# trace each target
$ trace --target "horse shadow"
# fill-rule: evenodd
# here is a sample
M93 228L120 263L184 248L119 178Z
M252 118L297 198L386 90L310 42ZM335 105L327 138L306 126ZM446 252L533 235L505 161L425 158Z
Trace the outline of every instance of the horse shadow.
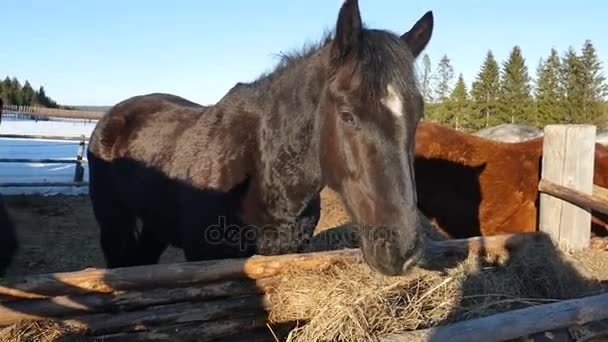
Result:
M417 156L414 163L416 179L416 184L418 199L418 208L427 218L434 221L437 226L441 227L442 231L453 238L464 238L481 235L479 215L482 198L480 179L480 175L485 171L486 163L475 166L470 166L439 158L426 158Z
M214 281L210 283L191 285L177 284L169 279L165 283L157 282L149 289L132 288L121 294L84 293L76 284L66 283L60 275L54 273L22 276L0 279L0 286L24 291L41 298L24 301L0 296L0 310L26 318L54 322L50 327L62 333L50 340L57 342L94 341L110 342L154 339L160 341L212 341L230 340L265 341L284 340L298 322L285 322L270 325L266 288L260 287L256 280L247 278ZM200 209L187 218L194 221L186 233L188 246L198 248L200 253L194 256L199 261L212 263L220 259L238 259L232 267L244 269L249 256L253 256L257 236L235 228L242 227L235 209L237 200L246 186L246 182L238 186L234 192L225 194L205 189L199 189L187 183L170 179L159 171L132 160L122 160L118 166L131 171L132 182L128 196L139 196L151 211L165 213L148 228L176 248L184 247L184 241L176 242L180 237L174 217L179 214L180 207L168 199L177 191L181 191L185 203L194 208L201 203L210 208L214 218ZM114 272L145 272L136 265L122 265L126 268L101 269L100 285L115 283ZM302 213L303 226L320 217L320 193ZM11 229L3 233L0 238L17 241L13 225ZM150 196L150 189L145 189L145 180L159 183L153 191L156 196ZM121 251L120 235L116 235L110 247L116 251ZM100 208L111 216L117 213L110 202L105 202L108 206ZM155 264L166 247L143 264ZM218 234L212 238L205 234L210 224ZM170 295L181 291L189 300ZM164 225L174 228L163 232L158 228ZM8 249L0 249L3 256ZM145 310L153 305L156 310ZM126 253L124 259L134 255ZM0 316L0 329L4 325ZM140 214L147 215L145 208ZM155 246L147 245L144 250ZM233 305L225 310L225 305Z
M451 310L444 319L436 323L438 326L454 324L458 321L483 317L497 313L529 307L531 303L544 304L548 300L564 300L597 294L608 290L608 281L595 278L581 271L545 233L538 233L531 239L523 240L515 236L506 240L507 255L500 260L486 258L486 248L482 245L477 254L470 256L468 260L459 261L471 264L474 272L468 273L460 283L460 292ZM504 326L485 333L494 340L513 341L572 341L582 338L588 340L602 336L608 338L608 319L579 325L573 322L572 327L550 328L545 331L536 331L535 327L525 336L508 336L513 331ZM455 336L448 337L438 330L427 335L427 341L440 341L453 340ZM593 268L588 257L580 255L576 260Z

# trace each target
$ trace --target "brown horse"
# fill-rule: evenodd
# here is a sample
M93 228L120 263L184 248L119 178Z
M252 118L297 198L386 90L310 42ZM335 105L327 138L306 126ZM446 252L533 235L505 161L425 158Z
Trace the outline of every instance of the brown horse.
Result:
M416 135L416 157L415 164L419 209L451 237L460 238L475 236L537 231L539 195L538 186L542 156L542 137L516 143L499 142L467 134L441 125L423 121L419 123ZM608 188L608 148L596 143L594 183ZM599 234L606 231L608 219L603 215L593 211L593 230Z
M198 260L299 252L312 235L320 214L319 192L326 185L340 193L353 221L360 230L363 256L373 269L387 275L404 274L417 262L423 246L422 225L416 209L416 195L413 169L414 135L424 104L416 82L414 62L431 38L433 16L429 11L406 33L400 36L384 30L368 29L363 26L357 0L345 0L339 12L334 36L300 54L286 57L274 71L251 83L238 83L214 106L204 107L173 95L155 94L134 97L116 105L100 120L91 137L88 153L90 172L90 194L95 215L101 229L101 243L108 267L155 263L169 244L184 249L187 260ZM139 233L135 219L144 222Z

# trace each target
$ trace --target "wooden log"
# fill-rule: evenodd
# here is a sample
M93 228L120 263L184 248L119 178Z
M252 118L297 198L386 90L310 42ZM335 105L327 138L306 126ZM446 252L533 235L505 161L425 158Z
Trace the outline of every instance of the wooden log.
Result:
M89 313L131 311L151 306L171 304L182 302L196 302L227 297L261 294L268 293L277 282L277 278L268 278L255 281L246 279L232 280L207 284L195 287L175 288L161 288L142 291L132 291L113 294L99 293L76 295L60 296L42 299L23 300L0 303L0 327L8 325L24 320L39 320L81 315Z
M593 190L593 178L595 154L595 143L596 127L592 125L547 125L544 130L541 178L584 193L591 194ZM560 245L568 248L579 249L589 247L590 229L579 229L583 227L591 227L591 213L577 206L545 193L540 193L540 202L539 230L547 232L551 238Z
M259 279L274 277L289 269L320 270L340 263L362 262L360 249L344 249L344 250L298 254L290 254L275 256L263 256L257 255L250 258L213 260L209 261L150 265L110 269L101 269L91 268L80 271L35 275L0 282L0 303L20 299L44 298L74 294L95 293L111 293L117 291L164 287L183 287L199 284L239 278ZM521 233L464 239L437 241L429 241L422 259L441 259L447 255L472 253L503 254L518 245L539 237L537 233Z
M164 287L184 287L192 285L239 278L261 279L273 277L290 268L311 269L322 269L335 264L360 260L360 253L358 249L334 251L304 254L291 254L275 256L261 256L257 255L250 258L234 259L225 259L195 262L150 265L109 269L90 268L81 271L34 275L12 279L7 279L0 283L0 303L18 299L45 298L72 294L95 293L111 293L117 291Z
M455 323L417 331L387 335L379 338L379 342L424 341L448 341L452 342L463 341L505 341L532 334L575 325L579 325L608 318L608 294L601 294L592 296L530 307Z
M94 342L141 342L146 341L165 342L189 342L196 341L200 342L215 341L219 338L227 338L227 340L233 341L240 335L246 337L245 341L268 341L269 333L265 328L266 322L266 318L262 316L252 316L254 317L232 318L193 324L186 324L170 325L152 329L146 332L124 333L108 334L94 337ZM258 329L264 327L264 330Z
M595 195L591 195L566 187L560 185L542 178L538 186L539 191L543 192L555 197L569 202L586 210L594 210L604 214L608 215L608 200Z
M98 335L105 334L144 331L150 330L156 327L175 324L198 323L229 318L236 318L246 316L266 317L270 305L264 296L247 296L192 303L187 302L160 306L149 307L143 310L114 313L106 313L94 314L62 320L65 324L82 327L87 335Z

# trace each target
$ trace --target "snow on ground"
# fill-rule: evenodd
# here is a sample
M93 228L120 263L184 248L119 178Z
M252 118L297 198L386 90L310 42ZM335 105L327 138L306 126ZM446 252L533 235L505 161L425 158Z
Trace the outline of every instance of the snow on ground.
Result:
M0 138L0 158L54 159L75 159L79 145L79 141L66 141L56 140ZM69 182L73 181L76 164L20 163L0 163L0 183L27 182ZM16 120L4 117L0 125L0 134L58 135L78 137L82 135L89 137L96 125L96 121L89 122L81 121L48 121ZM44 195L65 194L84 194L88 193L88 187L0 187L0 194L40 194ZM84 180L88 182L88 170L86 162L83 166L85 170Z

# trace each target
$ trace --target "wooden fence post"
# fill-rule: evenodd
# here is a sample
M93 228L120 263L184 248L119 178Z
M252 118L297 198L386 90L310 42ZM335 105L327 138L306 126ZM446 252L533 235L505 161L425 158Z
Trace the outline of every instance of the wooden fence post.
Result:
M79 144L79 148L78 149L76 167L75 166L74 182L81 182L83 181L84 173L84 169L82 165L83 155L84 157L85 143L85 139L86 139L84 135L81 135L82 139Z
M547 125L544 130L542 165L541 178L563 186L589 194L593 192L594 157L595 151L596 125ZM556 242L563 247L574 249L588 248L590 241L591 214L589 210L541 192L540 197L540 207L539 230L545 232Z

